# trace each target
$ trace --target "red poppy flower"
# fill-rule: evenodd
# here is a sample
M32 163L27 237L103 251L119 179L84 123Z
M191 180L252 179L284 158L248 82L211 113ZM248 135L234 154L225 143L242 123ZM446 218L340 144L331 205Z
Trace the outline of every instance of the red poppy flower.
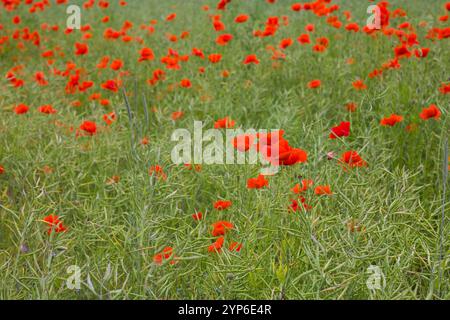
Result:
M176 13L172 13L167 16L166 17L166 21L171 21L175 19L176 17Z
M281 49L285 49L293 44L293 40L290 38L284 38L286 39L282 39L279 45L279 46Z
M213 227L212 236L216 237L225 235L228 231L234 229L234 225L230 222L226 221L217 221L211 226Z
M343 163L353 168L354 167L365 167L367 166L367 162L363 160L359 154L355 151L346 151L342 156L340 160Z
M308 211L312 209L312 207L306 203L306 199L304 197L300 197L299 200L300 200L300 204L298 200L291 200L291 205L289 206L289 210L295 212L299 211L302 207L305 211ZM301 207L300 205L301 203Z
M184 113L183 111L176 111L171 114L171 119L175 121L181 119L183 117Z
M225 118L217 120L214 125L215 130L216 129L223 128L233 128L235 125L235 121L229 118L230 117L225 117Z
M234 21L237 23L243 23L247 21L249 17L248 15L242 14L240 15L238 15L235 19Z
M123 66L123 61L119 59L113 61L110 67L111 69L116 71L122 68Z
M315 28L316 27L312 24L308 24L305 26L305 30L308 32L314 32Z
M223 45L221 46L228 44L233 38L234 37L230 34L223 34L219 36L218 36L216 40L216 43L219 45Z
M81 124L80 129L84 131L90 135L92 136L92 135L96 134L97 130L97 127L95 122L87 121L85 121Z
M47 232L49 236L52 232L59 233L66 232L67 230L63 223L59 218L59 216L55 215L49 215L43 219L43 223L44 222L47 224L48 228Z
M394 50L395 56L397 58L409 58L412 54L409 50L405 43L401 45L397 46Z
M225 30L225 25L222 21L218 20L214 20L213 22L213 26L216 32L217 30L217 32Z
M441 112L437 106L433 104L431 104L428 108L424 108L421 113L420 116L420 118L424 120L435 119L439 119L441 115Z
M86 55L88 53L89 49L87 44L81 43L75 43L76 50L75 53L77 55Z
M294 11L300 11L302 8L302 4L300 3L294 3L293 5L292 3L291 9Z
M356 103L352 102L348 103L347 102L346 107L347 111L351 112L355 112L356 111L358 107Z
M197 48L193 48L192 51L192 55L199 57L203 59L204 57L204 53L202 52L203 51Z
M450 84L448 84L442 83L441 88L440 86L439 90L442 94L446 94L450 93Z
M36 72L35 75L35 79L38 84L38 85L43 86L44 86L48 85L48 81L45 78L45 74L42 72Z
M243 245L240 243L236 242L232 242L229 247L230 252L231 251L240 252L242 248Z
M158 179L167 180L167 176L164 171L162 167L158 165L154 165L149 168L149 175L151 176L155 175Z
M279 160L279 164L285 166L290 166L294 165L298 163L302 163L306 162L308 158L307 154L304 150L297 148L292 148L288 151L283 153L280 152Z
M311 43L311 42L309 34L301 34L297 39L298 42L302 44L307 44Z
M247 188L252 189L261 189L268 186L269 182L263 175L260 175L256 178L252 178L248 179L247 184Z
M353 87L357 90L363 90L367 89L367 85L361 80L357 80L352 83Z
M208 251L211 252L217 252L217 253L221 252L222 246L223 248L224 240L225 240L224 237L219 237L214 243L208 247Z
M249 150L254 144L256 137L253 135L248 134L246 135L242 135L234 137L232 141L234 148L241 152L245 152Z
M333 194L329 185L325 185L323 186L317 186L314 191L316 195L331 195Z
M28 112L29 111L29 107L28 106L23 104L21 104L17 105L14 109L14 112L19 115L22 114L24 114Z
M358 32L359 31L359 27L357 23L350 23L344 28L348 31Z
M188 79L183 79L180 81L180 85L185 88L189 88L192 87L191 81Z
M116 119L116 113L114 112L110 112L112 113L105 114L104 113L103 118L104 122L108 125L111 125Z
M209 61L212 63L218 63L221 59L222 58L221 54L210 54L208 57Z
M194 220L198 221L203 219L203 213L201 212L200 212L193 214L192 217Z
M148 48L143 48L142 50L141 48L139 62L153 60L154 58L154 54L152 49Z
M251 54L247 56L246 57L243 62L243 63L247 65L250 64L259 64L259 61L256 55L255 54Z
M173 254L173 248L169 246L168 246L164 248L162 252L155 254L153 258L153 262L158 265L162 265L164 261L171 259L170 262L171 265L174 265L177 261L174 259L176 258Z
M105 69L108 65L110 58L108 56L104 56L99 63L98 63L96 67L99 69Z
M311 180L305 179L301 181L301 184L297 184L290 190L296 194L299 194L305 192L313 185L313 181Z
M431 49L423 47L425 48L417 49L415 50L414 53L417 58L423 58L427 57L430 51L430 50Z
M331 131L332 131L330 134L330 139L336 139L339 137L348 137L350 134L350 122L340 122L342 123L338 126L332 128Z
M214 203L214 208L220 211L226 210L228 208L232 205L232 201L220 200Z
M383 126L391 126L391 127L400 122L403 121L403 116L398 115L394 114L393 114L388 117L382 119L380 123Z
M191 164L184 164L184 167L191 171L191 170L195 170L196 172L200 172L202 170L202 166L200 165L195 165L195 166Z
M0 165L0 175L5 173L5 171L4 167Z
M38 108L39 113L40 112L46 114L55 114L57 111L50 105L44 105Z
M119 83L115 80L108 80L100 86L106 90L107 90L114 92L118 92L119 88Z
M313 89L317 88L321 86L321 80L316 80L318 79L314 80L313 80L308 83L308 87L312 89Z

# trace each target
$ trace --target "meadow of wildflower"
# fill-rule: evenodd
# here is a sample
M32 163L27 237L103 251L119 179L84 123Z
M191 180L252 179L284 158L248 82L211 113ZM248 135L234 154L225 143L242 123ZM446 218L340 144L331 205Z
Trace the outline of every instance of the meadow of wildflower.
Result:
M443 0L374 1L364 0L230 0L0 0L0 299L443 299L450 299L450 264L448 166L450 67L450 2ZM191 134L192 145L197 124L212 137L200 136L201 151L193 147L187 159L177 153L176 132ZM256 155L259 161L225 161L225 148L237 157ZM210 141L220 141L207 156ZM269 165L274 172L263 171Z

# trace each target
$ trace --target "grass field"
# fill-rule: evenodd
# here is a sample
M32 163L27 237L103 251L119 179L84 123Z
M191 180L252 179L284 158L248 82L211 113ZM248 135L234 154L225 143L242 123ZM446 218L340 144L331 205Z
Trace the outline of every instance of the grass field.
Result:
M449 201L446 158L444 145L449 135L450 37L447 1L395 0L382 13L381 30L370 30L366 27L371 1L351 0L302 2L297 12L293 1L233 0L222 10L217 10L218 0L130 0L126 3L97 1L90 7L89 2L69 1L81 8L81 30L66 31L68 1L49 1L51 5L27 4L23 1L1 0L0 11L0 299L450 299L450 246L448 221ZM309 159L297 159L290 148L289 155L294 163L283 163L278 173L264 178L260 189L248 186L260 173L260 164L174 164L170 155L176 143L170 140L175 129L193 130L194 121L203 121L204 130L223 126L225 117L234 120L234 128L284 130L284 142L307 153ZM350 122L350 131L333 129L342 122ZM228 209L217 208L219 200L232 201ZM238 15L248 15L246 22L234 22ZM221 54L221 60L213 64L211 54ZM312 80L320 80L320 86L313 88ZM226 220L224 229L216 224Z

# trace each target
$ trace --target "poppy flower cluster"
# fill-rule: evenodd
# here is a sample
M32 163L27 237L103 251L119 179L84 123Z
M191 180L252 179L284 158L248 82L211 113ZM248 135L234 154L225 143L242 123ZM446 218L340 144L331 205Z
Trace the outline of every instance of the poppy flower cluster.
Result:
M289 145L289 142L283 138L284 130L279 130L279 131L267 133L257 133L253 135L242 135L235 137L232 141L234 148L241 152L249 151L252 148L263 155L273 166L291 166L300 163L306 162L308 158L307 152L299 148L295 148Z
M298 197L294 199L291 199L291 203L288 209L292 212L297 212L301 210L308 211L313 208L308 202L307 198L307 193L314 185L314 181L309 179L302 179L301 182L296 184L290 191ZM314 190L314 194L317 196L329 196L333 195L330 185L317 185Z
M159 18L144 22L138 27L128 20L117 22L119 18L106 15L111 8L109 1L86 0L83 5L83 10L102 10L97 25L84 24L77 30L44 22L40 27L26 26L31 15L40 13L55 5L67 5L68 1L1 0L0 4L6 15L0 24L0 53L12 57L5 69L4 81L5 89L12 91L5 97L26 97L28 88L43 93L39 98L45 99L50 91L58 100L40 102L36 105L24 100L8 102L7 109L17 121L30 121L35 114L39 114L39 120L53 123L57 126L66 126L59 120L66 111L60 101L66 101L74 114L82 114L85 118L67 126L79 136L89 140L119 128L114 123L120 119L113 108L121 90L132 77L142 77L156 104L151 110L174 127L192 115L189 110L173 104L166 110L166 101L179 101L171 95L176 92L186 101L196 101L207 104L216 98L208 87L217 88L220 94L226 94L236 74L244 73L247 77L240 84L246 89L259 88L258 79L269 66L280 74L291 70L299 51L308 53L321 64L339 54L338 45L345 39L363 38L376 41L379 51L386 47L380 45L384 39L388 46L386 57L367 69L368 74L350 74L345 83L355 102L341 101L352 117L364 109L363 97L376 87L376 83L383 81L409 63L426 64L442 52L436 44L450 39L449 15L450 3L440 7L441 13L431 22L423 21L418 24L409 19L408 12L386 1L370 1L378 5L380 28L371 28L354 20L352 12L344 10L345 2L336 3L331 0L317 0L285 3L274 0L266 0L266 4L277 4L277 10L260 18L255 12L241 12L233 0L218 0L214 6L203 5L198 14L204 15L206 42L199 43L193 29L179 25L183 17L172 8ZM285 137L285 130L275 132L237 135L232 141L233 148L242 153L256 151L274 166L294 166L308 161L308 154L305 150L292 146ZM380 130L394 132L404 124L409 133L421 126L437 124L448 113L441 102L450 92L449 79L438 79L442 75L436 74L434 104L413 106L413 115L400 111L375 118ZM311 210L314 201L323 201L334 194L331 184L315 184L313 180L303 179L291 189L289 210L295 212ZM219 253L227 243L230 251L240 252L243 245L226 237L237 232L235 225L229 221L216 218L208 235L215 239L208 247L208 252ZM348 171L368 167L365 155L346 148L339 157L330 151L326 156ZM304 82L297 83L299 90L319 101L332 86L327 78L319 79L311 71L311 76ZM198 226L215 214L231 219L234 200L216 200L211 214L203 214L204 210L186 216ZM356 123L338 120L324 133L335 144L347 142ZM263 175L249 177L244 186L249 194L269 187L269 178ZM233 114L229 111L214 120L214 129L236 128L239 111ZM48 234L66 232L67 228L59 217L53 214L43 218ZM166 247L152 257L155 264L175 264L177 260L172 247ZM163 183L169 177L161 165L151 165L147 174ZM344 67L353 72L359 61L356 55L343 57ZM184 164L185 174L201 175L202 167L198 165ZM116 55L107 56L100 52L96 42L100 39L110 50ZM139 149L149 150L150 138L141 135ZM347 228L352 232L364 230L357 221L350 221ZM116 175L104 180L108 186L119 183L120 177ZM98 118L94 118L87 107L91 103L98 107ZM50 175L54 170L45 166L41 171ZM245 50L234 49L245 40ZM120 48L131 48L131 54L124 54ZM128 3L119 0L119 6L125 7ZM5 173L4 167L0 166L0 176ZM270 182L271 188L276 181L272 176ZM330 112L327 117L337 115Z
M154 255L153 260L153 262L157 265L161 265L167 261L168 261L170 265L175 265L177 262L177 258L174 254L174 250L171 246L167 246L160 252Z
M213 227L212 234L213 237L216 237L216 240L208 247L208 251L214 253L219 253L221 252L225 242L225 235L230 231L234 229L234 225L228 221L217 221L211 226ZM242 244L234 241L230 243L229 248L230 251L240 252L242 248Z

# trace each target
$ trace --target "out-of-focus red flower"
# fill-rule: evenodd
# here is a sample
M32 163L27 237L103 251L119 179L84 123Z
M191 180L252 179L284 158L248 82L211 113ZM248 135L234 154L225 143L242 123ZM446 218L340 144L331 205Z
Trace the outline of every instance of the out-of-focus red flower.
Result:
M209 61L212 63L217 63L222 59L222 55L220 54L210 54L208 57Z
M311 180L307 179L303 179L301 182L301 184L297 184L290 190L296 194L299 194L305 192L312 186L314 182Z
M301 34L297 39L298 42L302 44L310 44L311 42L309 34Z
M422 47L424 48L416 49L414 52L415 56L418 58L426 58L428 55L430 51L430 48Z
M357 90L363 90L367 89L367 85L361 80L357 80L352 83L353 87Z
M356 151L346 151L342 156L340 160L342 163L352 168L357 167L366 167L368 163L364 160L362 158Z
M330 135L330 139L336 139L342 137L348 137L350 134L350 122L340 122L342 123L338 126L332 128L331 131Z
M225 117L225 118L217 120L214 125L215 130L216 129L223 128L233 128L235 125L235 121L229 118L230 117Z
M256 136L251 134L247 134L245 135L240 135L233 138L232 143L235 149L236 149L241 152L245 152L247 151L253 146L256 139Z
M154 175L158 178L163 180L167 180L167 176L164 171L162 167L158 165L155 165L150 167L149 172L150 176Z
M247 188L252 189L261 189L268 186L269 182L263 175L260 175L256 178L252 178L248 179L247 184Z
M105 114L104 113L103 118L104 122L108 125L112 125L111 124L116 121L116 113L114 112L110 112L112 113Z
M380 124L383 126L391 126L391 127L398 123L403 121L403 116L398 115L394 114L392 114L388 117L386 117L381 120Z
M302 8L302 4L300 3L295 3L291 5L291 9L294 11L300 11Z
M349 102L351 103L347 103L346 106L347 111L351 112L355 112L357 109L357 104L353 102Z
M154 255L153 260L154 263L158 265L162 265L163 263L164 262L170 260L169 264L172 265L176 264L177 262L176 257L173 253L173 248L169 246L168 246L164 248L163 251L158 253Z
M216 40L216 43L219 45L223 45L221 46L228 44L233 38L234 37L230 34L223 34L219 36L218 36Z
M316 195L331 195L333 194L329 185L325 185L323 186L317 186L314 191Z
M219 200L214 203L214 208L220 211L226 210L228 208L232 205L232 203L231 201L223 200Z
M286 39L282 39L279 45L279 46L281 49L285 49L292 45L293 44L293 40L290 38L284 38Z
M14 109L14 112L19 115L22 114L24 114L28 112L29 111L29 107L27 105L23 104L21 104L17 105Z
M171 119L175 121L180 119L184 116L184 112L182 111L174 111L176 112L172 112L171 117Z
M234 21L237 23L243 23L247 21L249 17L250 16L243 14L241 14L237 16Z
M192 86L191 81L188 79L183 79L180 81L180 85L185 88L191 88Z
M78 55L85 55L89 52L89 48L87 44L81 43L75 43L75 47L76 49L75 54Z
M57 111L50 105L43 105L38 108L38 110L40 113L49 114L55 114Z
M219 237L213 244L208 247L208 251L210 252L214 252L218 253L221 252L222 246L223 248L224 240L225 240L224 237Z
M259 64L259 61L256 55L254 54L249 54L251 55L247 55L243 62L243 63L247 65L250 64Z
M230 222L226 221L217 221L212 225L213 229L212 234L214 237L221 236L225 235L228 231L234 229L234 225Z
M440 110L435 104L431 104L428 108L424 108L421 113L420 116L420 118L424 120L435 119L439 119L441 115L441 111Z
M148 48L142 48L140 52L140 57L138 61L140 62L152 60L154 59L154 54L152 49Z
M240 252L242 248L242 243L234 242L232 242L229 247L230 252L231 251Z
M194 213L192 216L193 219L197 221L202 220L203 218L203 213L201 212L196 212L198 213Z
M92 136L92 135L96 134L97 130L97 127L95 122L89 121L85 121L81 124L80 129L83 131Z
M110 67L111 69L116 71L121 69L122 68L124 64L122 60L118 59L117 59L112 62Z
M308 87L312 89L313 89L317 88L321 86L321 80L315 79L317 80L313 80L308 83Z
M291 201L291 205L289 206L289 210L295 212L300 211L301 208L303 208L303 210L308 211L312 209L312 207L306 203L306 199L303 197L301 197L297 200L295 199ZM299 199L300 201L300 202L298 201Z
M47 232L49 236L52 232L59 233L66 232L67 230L63 223L60 219L59 216L51 214L52 215L49 215L43 219L43 222L47 224L48 228Z
M442 94L446 94L450 93L450 84L448 84L442 83L441 88L440 86L439 90Z

